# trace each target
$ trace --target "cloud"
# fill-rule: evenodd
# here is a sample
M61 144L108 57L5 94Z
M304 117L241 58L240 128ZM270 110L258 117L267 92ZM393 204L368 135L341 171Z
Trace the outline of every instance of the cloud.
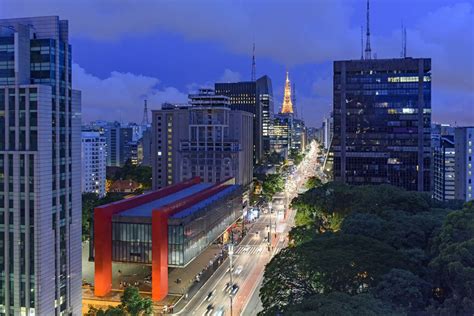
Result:
M192 50L192 41L213 42L220 44L232 53L250 55L252 42L256 43L257 59L269 58L286 67L297 65L328 63L333 60L356 58L360 55L359 24L363 18L363 13L353 10L364 6L353 1L336 0L326 1L267 1L222 1L214 0L192 1L160 1L144 0L139 2L123 0L90 0L74 1L52 0L2 0L0 6L0 17L38 15L58 15L65 19L69 19L72 36L85 38L103 42L164 32L179 34L189 41ZM415 14L405 13L410 16L407 32L408 38L408 55L415 57L432 57L433 117L448 112L445 107L465 118L473 118L466 112L471 112L474 101L474 17L472 2L452 0L454 4L434 5L412 4L420 11ZM374 1L372 33L372 48L379 58L399 57L401 38L399 27L390 21L404 16L378 15L376 11L397 3L398 9L397 14L404 15L401 5L410 9L412 2ZM321 107L331 102L331 74L315 74L308 91L299 90L299 98L321 103ZM225 81L234 81L238 73L228 69L224 74ZM355 11L359 16L355 24L353 20ZM197 72L195 82L201 82Z
M223 74L218 80L217 82L226 82L224 83L231 82L239 82L241 79L241 74L238 72L233 71L229 69L225 69L224 73Z
M160 80L156 78L128 73L112 72L109 77L102 79L88 73L77 64L73 64L72 70L74 88L82 91L82 109L84 122L97 119L110 120L117 120L127 122L140 122L142 118L143 108L143 100L148 99L148 104L150 109L159 109L162 103L167 102L173 102L182 103L187 101L187 94L184 93L173 87L164 87L160 84Z

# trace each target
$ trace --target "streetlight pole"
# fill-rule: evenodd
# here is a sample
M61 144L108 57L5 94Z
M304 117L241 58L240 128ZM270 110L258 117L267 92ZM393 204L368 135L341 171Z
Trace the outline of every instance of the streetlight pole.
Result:
M232 306L233 304L232 290L233 286L232 270L233 260L232 262L233 258L232 258L234 251L234 247L233 243L230 243L228 246L229 262L230 266L229 270L230 276L230 285L231 289L230 296L230 316L234 315L233 314Z

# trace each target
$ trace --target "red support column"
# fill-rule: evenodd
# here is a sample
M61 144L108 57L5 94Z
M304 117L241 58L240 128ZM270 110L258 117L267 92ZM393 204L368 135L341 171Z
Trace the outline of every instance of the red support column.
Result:
M165 298L168 293L168 216L167 212L153 211L152 214L152 300L159 301Z
M112 285L112 253L111 228L112 230L111 216L110 212L104 211L101 212L96 210L94 213L94 236L95 258L94 292L95 296L105 296L110 292Z

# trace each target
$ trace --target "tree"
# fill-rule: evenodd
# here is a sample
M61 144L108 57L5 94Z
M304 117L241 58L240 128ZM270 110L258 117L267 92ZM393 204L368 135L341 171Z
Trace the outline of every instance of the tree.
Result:
M314 176L308 179L305 185L307 189L312 189L316 187L318 187L322 185L322 182L318 177Z
M396 250L376 240L362 236L326 233L317 236L312 240L291 248L286 248L273 258L266 268L263 283L260 292L260 296L264 310L282 310L290 304L296 304L312 295L337 291L353 295L368 291L376 285L382 276L393 268L410 269L408 261Z
M285 183L282 175L280 174L268 174L263 181L262 186L263 192L266 197L270 200L277 192L280 192L284 190Z
M393 269L383 276L373 291L375 297L389 303L400 310L416 312L424 311L425 308L429 303L431 296L432 285L420 278L416 275L409 271L400 269Z
M390 305L385 303L369 294L362 294L351 296L347 294L339 292L332 292L325 295L315 295L308 298L302 302L291 306L285 311L285 315L300 316L309 315L332 316L344 316L351 315L370 316L389 315L393 316L398 315L405 315L402 313L393 311Z
M114 307L110 306L106 309L99 309L91 306L88 311L86 315L89 316L126 316L130 315L134 316L143 315L152 315L153 311L153 304L150 298L143 298L140 294L138 288L134 287L127 287L121 297L121 304Z
M434 245L434 252L436 255L430 263L429 267L431 268L436 282L438 286L436 290L437 297L441 304L435 311L440 314L474 314L474 204L472 201L465 204L462 210L453 212L448 215L443 226L435 240Z
M138 288L134 287L127 287L124 292L121 298L122 307L128 314L133 316L142 315L151 315L153 311L152 310L153 304L150 298L143 298L140 294Z

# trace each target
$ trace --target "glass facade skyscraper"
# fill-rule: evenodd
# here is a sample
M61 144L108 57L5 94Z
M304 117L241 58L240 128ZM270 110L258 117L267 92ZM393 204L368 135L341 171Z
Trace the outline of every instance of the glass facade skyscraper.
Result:
M397 59L334 61L334 95L333 99L334 123L334 135L331 149L334 159L333 175L335 180L355 185L387 183L415 191L430 191L430 178L431 156L430 150L431 104L431 58L403 58Z
M68 22L56 16L0 20L0 225L0 315L79 315L81 311L81 189L80 173L81 139L80 92L72 89L71 76L71 47L68 40Z
M215 83L215 94L229 97L230 107L233 110L239 110L249 112L253 114L253 133L254 155L254 162L259 163L263 156L264 152L268 151L270 147L270 130L273 113L273 93L271 79L267 76L263 76L255 81L228 83Z

